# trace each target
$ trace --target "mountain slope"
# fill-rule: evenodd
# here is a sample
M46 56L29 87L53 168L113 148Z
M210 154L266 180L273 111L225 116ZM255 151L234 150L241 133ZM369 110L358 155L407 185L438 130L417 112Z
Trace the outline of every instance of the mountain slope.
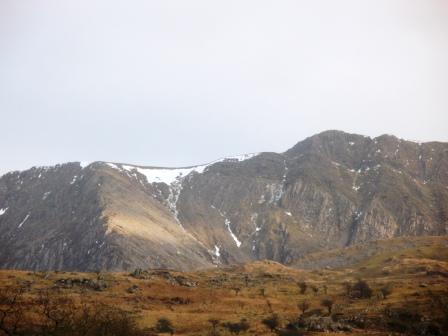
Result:
M84 167L75 162L48 168L33 168L27 171L8 173L0 178L0 266L6 268L107 270L128 270L137 267L166 267L184 270L252 260L269 259L289 264L306 254L376 240L404 236L445 235L448 227L448 144L435 142L420 144L385 135L374 139L337 131L327 131L306 139L284 153L262 153L223 159L207 165L179 169L144 167L113 163L97 162Z

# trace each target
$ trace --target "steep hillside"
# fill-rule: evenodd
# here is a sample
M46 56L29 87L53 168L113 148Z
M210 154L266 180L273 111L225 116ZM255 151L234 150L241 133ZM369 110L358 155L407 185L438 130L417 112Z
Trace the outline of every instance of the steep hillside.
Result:
M304 140L284 153L261 153L227 158L205 165L177 169L134 166L116 163L96 162L86 166L75 163L8 173L0 178L0 267L7 268L92 270L128 270L137 267L164 267L187 270L269 258L287 265L308 254L366 242L404 236L445 235L448 228L448 144L435 142L420 144L385 135L374 139L336 131L327 131Z

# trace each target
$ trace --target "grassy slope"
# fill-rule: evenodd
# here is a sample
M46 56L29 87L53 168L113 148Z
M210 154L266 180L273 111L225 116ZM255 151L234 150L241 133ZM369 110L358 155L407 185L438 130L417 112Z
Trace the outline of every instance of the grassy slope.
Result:
M448 246L443 239L424 239L420 238L414 241L413 247L403 243L403 248L396 248L394 252L387 251L362 260L350 268L308 271L289 268L274 262L261 262L200 271L190 273L170 272L174 276L179 275L198 283L198 287L189 287L172 284L162 276L153 276L149 279L137 279L126 273L107 273L101 275L108 284L108 288L101 292L77 287L62 289L72 297L89 301L117 305L138 315L142 326L152 327L159 317L165 317L171 320L176 328L176 335L206 335L210 329L209 318L216 318L222 322L237 321L243 317L248 319L251 325L250 334L271 334L261 322L263 318L274 312L280 316L283 324L299 315L297 304L305 300L309 301L312 309L321 308L320 301L325 298L332 298L337 306L333 309L347 316L363 314L373 321L381 321L384 308L388 305L395 307L405 307L430 319L442 316L441 308L433 305L430 296L448 297L448 278L438 275L431 275L426 271L437 271L448 272ZM97 279L98 274L88 273L58 272L42 273L2 270L0 274L0 286L4 286L31 281L31 288L27 295L31 299L40 289L53 287L56 280L70 278L86 278ZM365 278L374 290L374 297L370 299L352 300L345 295L344 282L353 281L360 277ZM354 330L350 335L387 335L391 333L381 331L381 326L373 324L365 330ZM393 286L392 294L386 299L377 299L379 288L386 284ZM297 285L298 281L306 281L309 288L305 294L301 294ZM134 285L138 286L136 293L130 293L126 290ZM317 293L310 289L311 285L319 289ZM234 288L241 288L237 295ZM222 334L227 335L226 331L222 330ZM179 297L185 302L180 303Z
M304 257L293 262L290 266L303 269L316 269L329 268L334 269L358 266L363 263L372 263L376 260L386 259L391 255L398 255L408 253L409 256L433 259L448 260L448 236L424 236L420 237L403 237L392 239L369 242L344 248L336 249L308 254Z

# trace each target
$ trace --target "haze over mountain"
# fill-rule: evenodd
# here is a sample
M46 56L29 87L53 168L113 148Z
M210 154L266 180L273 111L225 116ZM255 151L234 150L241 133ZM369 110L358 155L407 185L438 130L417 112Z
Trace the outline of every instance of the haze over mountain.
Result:
M232 154L265 151L283 152L298 140L326 129L341 129L374 137L386 133L418 141L448 140L448 5L444 0L355 0L283 1L255 0L218 2L203 0L146 1L66 0L2 0L0 4L0 176L8 171L72 161L101 161L174 166L194 165Z
M448 229L448 143L435 142L419 143L407 141L388 135L373 138L336 131L326 131L301 141L284 153L257 153L222 159L205 165L185 168L165 168L145 167L119 163L99 162L84 165L77 162L8 173L0 177L0 268L87 270L129 270L138 267L162 267L186 270L254 260L269 259L288 264L310 253L371 241L403 236L444 235Z

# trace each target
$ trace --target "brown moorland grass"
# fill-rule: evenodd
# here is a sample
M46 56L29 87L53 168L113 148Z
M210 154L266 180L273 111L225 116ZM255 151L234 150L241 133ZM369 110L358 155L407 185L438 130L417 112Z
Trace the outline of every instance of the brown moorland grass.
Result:
M149 271L141 278L125 273L35 272L8 270L0 270L0 288L24 288L23 303L25 314L32 309L41 292L46 291L71 298L78 305L96 305L100 303L110 307L117 307L135 316L137 324L149 334L157 333L154 327L159 319L165 318L172 322L176 335L209 335L212 329L211 320L219 320L216 330L219 335L231 335L223 324L227 322L238 322L245 318L250 326L248 331L239 335L275 335L262 321L274 314L278 315L281 329L291 322L296 323L302 314L299 305L305 301L309 304L306 314L312 319L325 318L341 322L352 330L342 332L352 335L368 335L417 334L416 328L436 328L442 336L448 317L448 246L437 245L438 252L426 242L424 246L399 251L388 255L378 254L363 261L351 268L307 271L290 268L271 261L264 261L193 272L159 271ZM358 279L364 280L372 291L371 297L359 298L355 289ZM327 299L333 302L331 319L326 308L321 304ZM300 282L306 282L306 293L301 294ZM386 298L381 294L385 285L390 291ZM304 335L319 335L319 332L305 331ZM329 332L325 335L341 335L341 332ZM103 287L97 288L91 284L99 284ZM67 285L60 280L72 281ZM88 279L81 283L76 279ZM347 293L347 287L353 288ZM314 317L309 314L314 311Z

